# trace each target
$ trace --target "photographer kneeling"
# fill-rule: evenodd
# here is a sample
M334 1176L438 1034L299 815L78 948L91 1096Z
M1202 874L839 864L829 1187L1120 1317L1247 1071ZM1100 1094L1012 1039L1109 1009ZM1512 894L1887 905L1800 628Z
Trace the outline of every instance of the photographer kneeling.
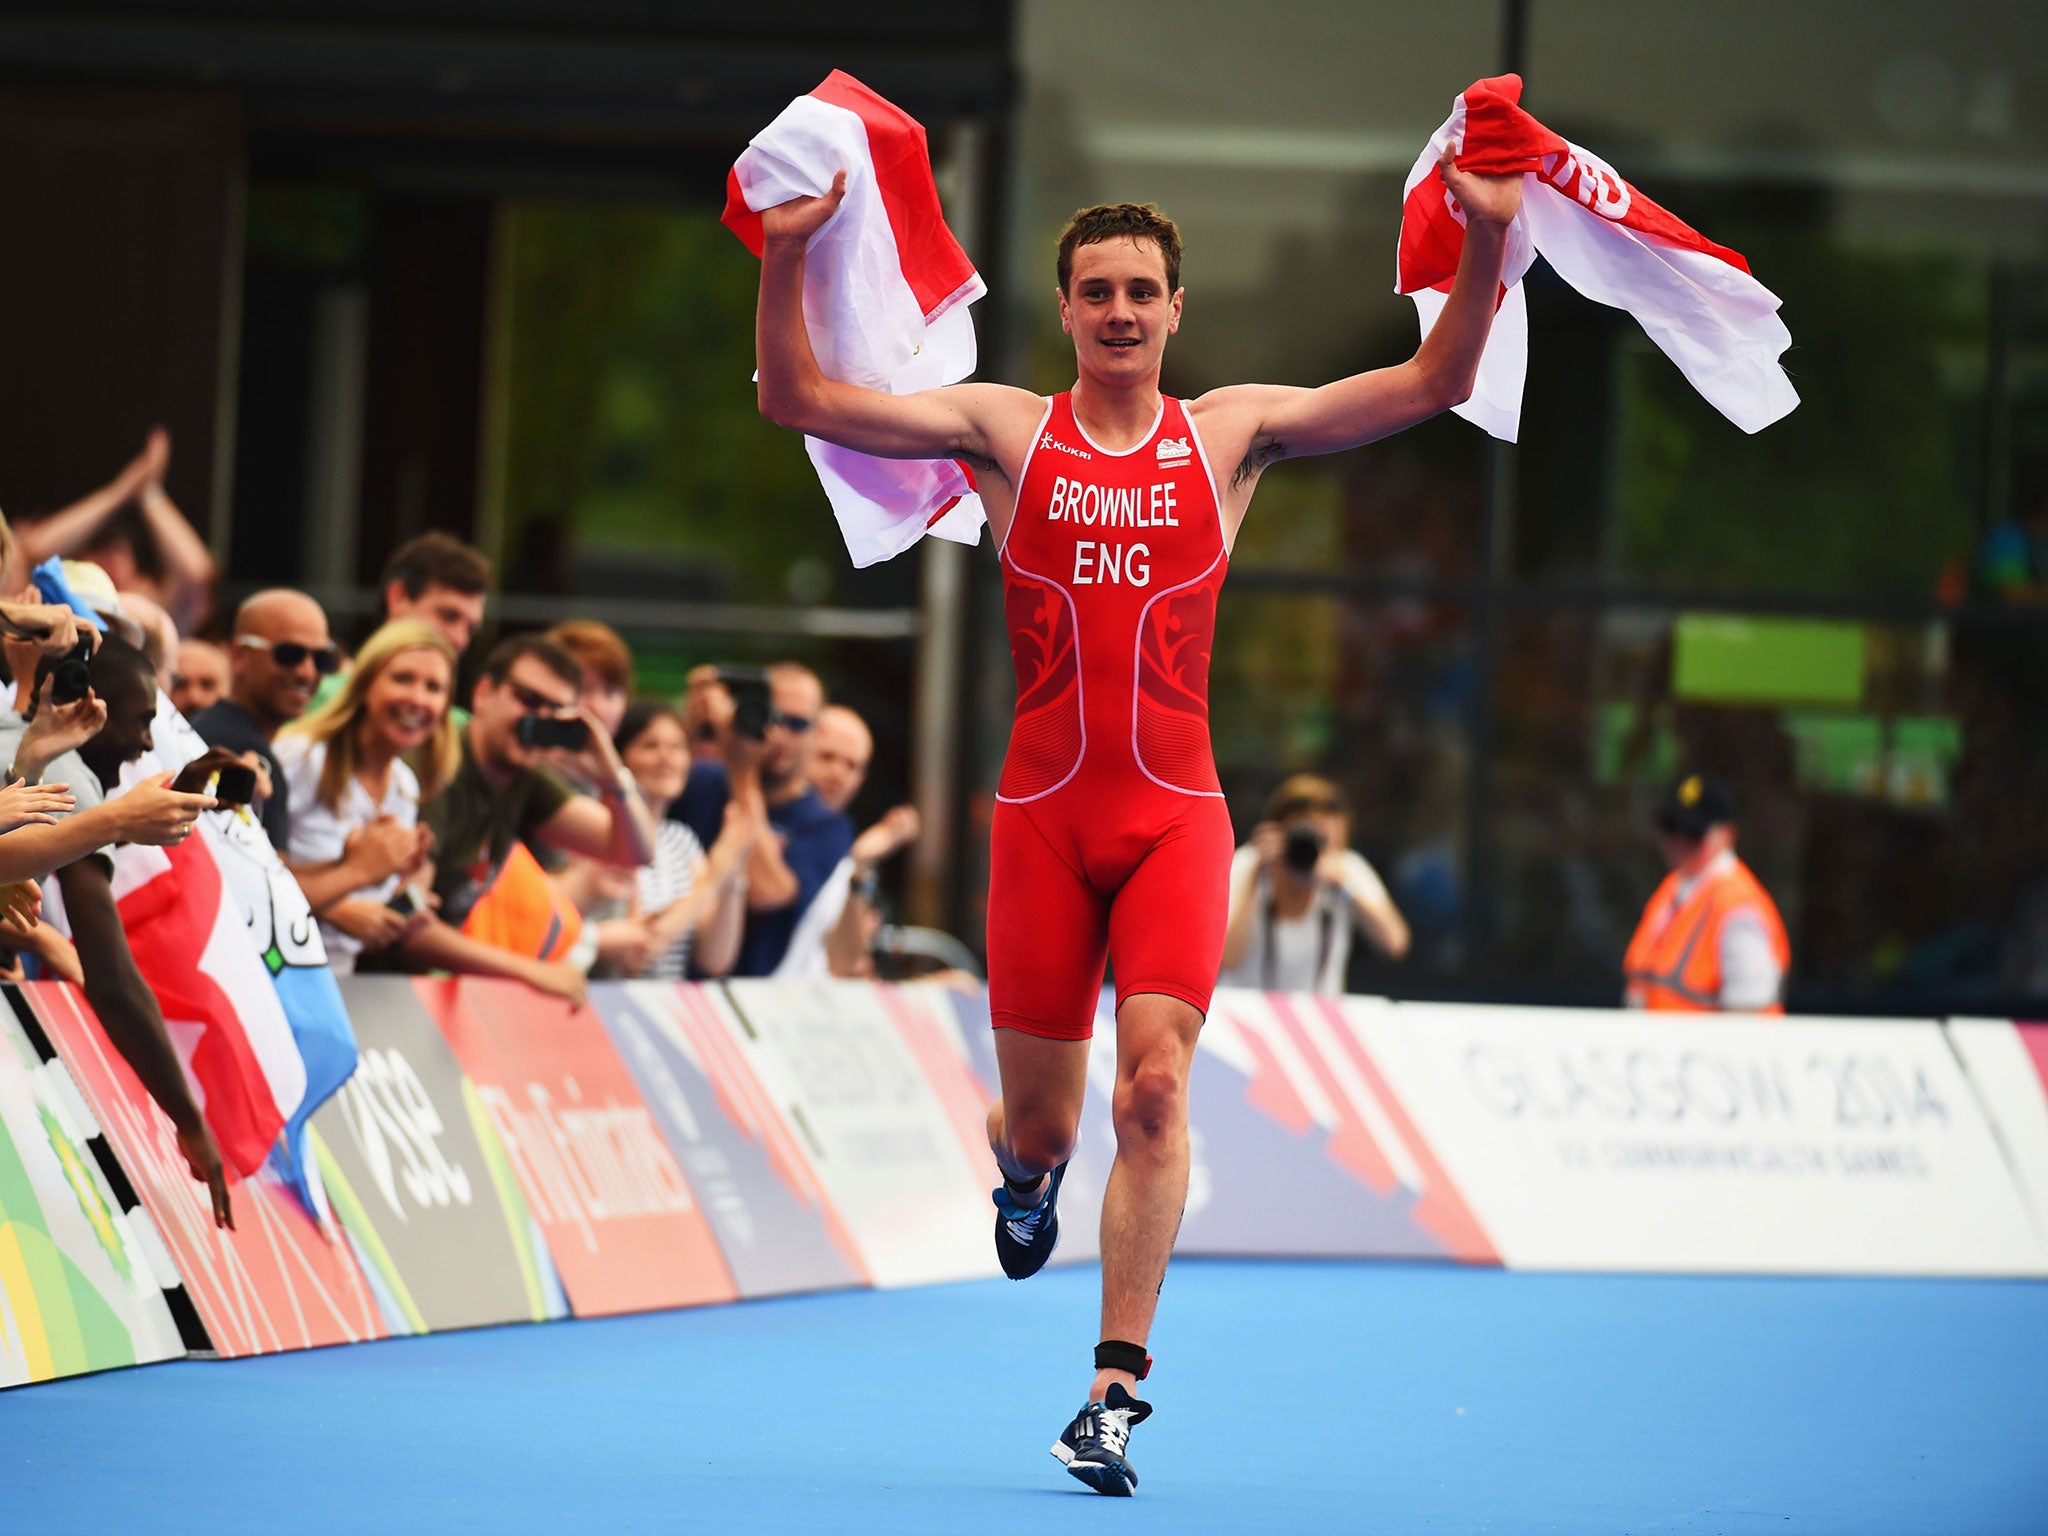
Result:
M1343 993L1353 925L1381 952L1396 960L1405 955L1411 941L1408 927L1372 866L1349 846L1349 814L1338 787L1323 778L1299 773L1282 782L1268 803L1266 817L1232 859L1229 914L1219 984L1273 991Z

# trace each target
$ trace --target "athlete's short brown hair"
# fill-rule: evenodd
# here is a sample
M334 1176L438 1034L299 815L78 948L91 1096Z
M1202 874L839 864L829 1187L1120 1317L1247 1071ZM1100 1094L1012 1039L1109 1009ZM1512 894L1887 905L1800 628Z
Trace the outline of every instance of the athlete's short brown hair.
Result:
M1099 205L1076 211L1058 239L1057 276L1061 293L1069 290L1074 253L1079 247L1119 237L1156 241L1164 261L1168 293L1178 290L1182 245L1177 225L1152 204Z

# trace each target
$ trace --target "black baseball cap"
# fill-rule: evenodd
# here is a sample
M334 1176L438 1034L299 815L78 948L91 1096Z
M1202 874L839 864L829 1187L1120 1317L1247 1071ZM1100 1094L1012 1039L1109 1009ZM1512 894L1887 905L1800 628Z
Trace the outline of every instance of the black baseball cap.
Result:
M1677 781L1660 802L1654 819L1660 830L1677 836L1698 839L1714 826L1734 822L1735 808L1732 792L1719 779L1690 773Z

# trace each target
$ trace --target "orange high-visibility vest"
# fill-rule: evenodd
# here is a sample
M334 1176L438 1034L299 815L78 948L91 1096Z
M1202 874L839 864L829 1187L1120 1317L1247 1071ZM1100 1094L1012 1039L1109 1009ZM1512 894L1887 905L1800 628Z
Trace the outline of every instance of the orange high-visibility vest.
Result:
M1706 875L1675 909L1673 900L1680 876L1674 871L1660 885L1650 901L1624 959L1629 1004L1654 1010L1719 1011L1722 988L1720 945L1721 931L1729 918L1746 907L1757 912L1782 971L1789 967L1789 945L1779 912L1768 893L1739 859L1730 858ZM1764 1012L1783 1013L1782 1003L1774 1001Z
M574 948L582 932L582 915L559 893L524 843L514 843L486 891L473 904L459 930L465 935L493 947L550 962L562 960Z

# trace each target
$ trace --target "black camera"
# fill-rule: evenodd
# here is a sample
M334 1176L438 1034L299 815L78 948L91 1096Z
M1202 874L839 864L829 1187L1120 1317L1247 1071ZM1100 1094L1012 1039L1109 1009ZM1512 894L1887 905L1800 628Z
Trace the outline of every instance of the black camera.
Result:
M60 705L73 703L85 698L92 688L91 659L95 649L92 636L82 635L72 650L57 658L44 658L38 673L52 677L51 702Z
M580 718L565 718L526 714L517 722L516 736L521 745L531 748L562 748L580 751L588 744L588 725Z
M1296 822L1286 827L1282 857L1284 865L1298 875L1309 875L1315 870L1326 846L1323 832L1313 824L1308 822Z
M718 678L732 697L734 708L731 725L735 734L755 742L763 741L772 713L771 692L766 674L758 668L720 666Z

